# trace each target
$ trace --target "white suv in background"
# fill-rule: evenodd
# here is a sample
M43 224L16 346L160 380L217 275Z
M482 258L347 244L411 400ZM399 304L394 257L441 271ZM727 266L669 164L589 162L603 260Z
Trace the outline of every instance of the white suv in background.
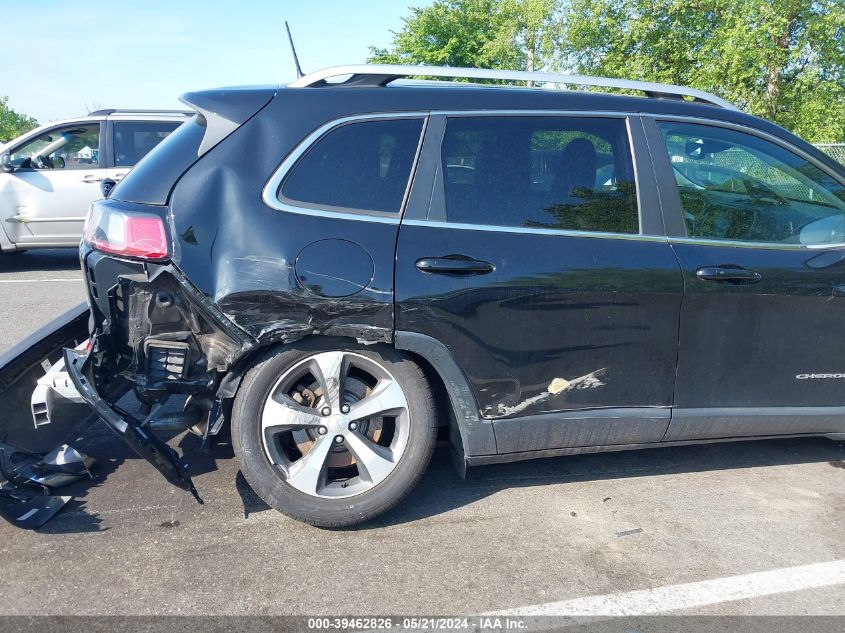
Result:
M121 179L145 155L162 140L189 118L190 113L177 111L108 109L96 111L85 117L54 122L22 135L0 148L0 252L11 253L37 248L74 247L79 244L86 212L91 202L103 196L103 191Z

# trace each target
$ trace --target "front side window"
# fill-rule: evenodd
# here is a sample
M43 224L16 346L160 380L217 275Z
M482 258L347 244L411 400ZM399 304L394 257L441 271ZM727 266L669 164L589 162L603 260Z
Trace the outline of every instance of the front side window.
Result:
M422 118L407 119L371 120L343 124L329 131L313 144L296 164L281 185L280 197L289 203L335 209L398 214L407 188L422 129Z
M845 187L831 176L803 158L778 145L751 134L715 126L664 121L659 123L680 196L688 237L723 240L795 244L845 243Z
M182 123L174 121L115 121L113 125L114 161L116 167L132 167Z
M11 165L16 168L45 170L64 169L90 169L99 167L99 147L100 123L91 123L54 129L42 134L20 146L11 152Z
M637 233L639 229L635 184L626 124L622 118L555 117L551 116L513 117L451 117L447 123L441 154L446 217L449 222L481 225L622 233Z

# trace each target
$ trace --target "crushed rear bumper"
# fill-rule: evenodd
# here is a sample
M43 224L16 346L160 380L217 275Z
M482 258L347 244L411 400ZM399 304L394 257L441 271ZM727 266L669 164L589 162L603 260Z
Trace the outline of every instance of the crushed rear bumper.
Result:
M190 477L188 465L184 463L175 450L154 434L143 428L137 421L122 415L99 395L94 382L91 356L88 351L64 348L64 358L66 371L82 399L95 411L102 421L127 443L138 455L150 463L172 484L191 493L198 502L203 503Z

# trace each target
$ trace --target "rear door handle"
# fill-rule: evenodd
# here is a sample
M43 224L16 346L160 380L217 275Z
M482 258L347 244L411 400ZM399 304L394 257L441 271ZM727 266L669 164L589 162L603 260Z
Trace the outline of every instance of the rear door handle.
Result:
M723 266L712 266L697 268L696 275L700 280L723 282L731 284L743 284L756 283L762 280L762 275L755 271L739 267Z
M465 256L455 255L440 257L426 257L417 260L415 264L417 269L423 272L437 274L460 275L473 275L486 274L494 271L495 267L488 262L474 259Z
M104 179L101 177L93 175L86 175L82 177L81 181L85 183L93 183L100 182Z

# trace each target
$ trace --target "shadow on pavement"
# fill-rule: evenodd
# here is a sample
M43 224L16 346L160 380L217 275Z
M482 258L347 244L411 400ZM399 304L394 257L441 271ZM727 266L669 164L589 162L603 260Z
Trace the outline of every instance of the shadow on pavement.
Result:
M798 464L823 463L842 470L845 457L845 443L822 438L794 438L759 441L747 441L569 456L470 468L466 480L461 480L452 466L448 446L439 446L428 469L415 489L396 508L367 524L349 529L363 531L399 525L432 517L466 506L506 489L595 481ZM60 494L74 495L74 499L58 517L37 531L53 534L103 531L100 518L87 510L85 498L89 490L108 483L109 476L125 461L141 459L102 425L95 423L75 446L98 460L94 468L95 479L81 481L61 490ZM204 447L197 436L186 433L175 442L190 464L193 477L218 470L218 462L234 458L230 440L224 436ZM233 483L242 502L244 517L270 509L251 489L239 470ZM149 477L160 476L149 466Z
M141 459L134 451L101 422L95 421L79 438L69 443L97 461L92 468L93 478L81 480L65 487L56 490L54 494L75 497L57 517L38 529L38 533L61 534L105 531L109 529L101 526L102 521L96 512L89 511L86 505L86 498L92 489L109 484L108 479L124 462ZM234 458L231 446L224 437L204 445L199 437L187 432L170 444L178 447L178 451L190 464L192 478L217 470L217 462ZM153 478L164 487L169 485L164 480L158 481L159 475L151 465L142 464L146 476ZM168 435L162 434L163 439L168 439Z
M248 518L251 514L273 509L257 496L246 480L242 472L238 471L235 482L235 486L243 504L244 512L244 519Z
M55 490L51 494L74 497L58 516L35 531L46 534L58 534L100 532L110 529L101 525L102 521L96 512L88 511L86 498L92 490L106 484L108 479L126 459L134 456L129 448L121 443L115 443L112 436L101 423L95 422L83 432L82 436L68 443L96 461L91 470L92 478L86 478L64 487Z
M799 438L756 441L741 441L679 447L670 447L550 458L506 464L469 468L466 480L461 480L452 467L448 448L440 448L436 451L431 465L415 490L392 511L357 529L366 530L396 525L427 518L476 502L504 489L628 478L823 462L839 468L845 457L845 443L822 438Z
M73 248L66 248L62 249L42 249L18 253L4 254L0 255L0 273L30 272L41 271L80 271L80 266L78 249Z

